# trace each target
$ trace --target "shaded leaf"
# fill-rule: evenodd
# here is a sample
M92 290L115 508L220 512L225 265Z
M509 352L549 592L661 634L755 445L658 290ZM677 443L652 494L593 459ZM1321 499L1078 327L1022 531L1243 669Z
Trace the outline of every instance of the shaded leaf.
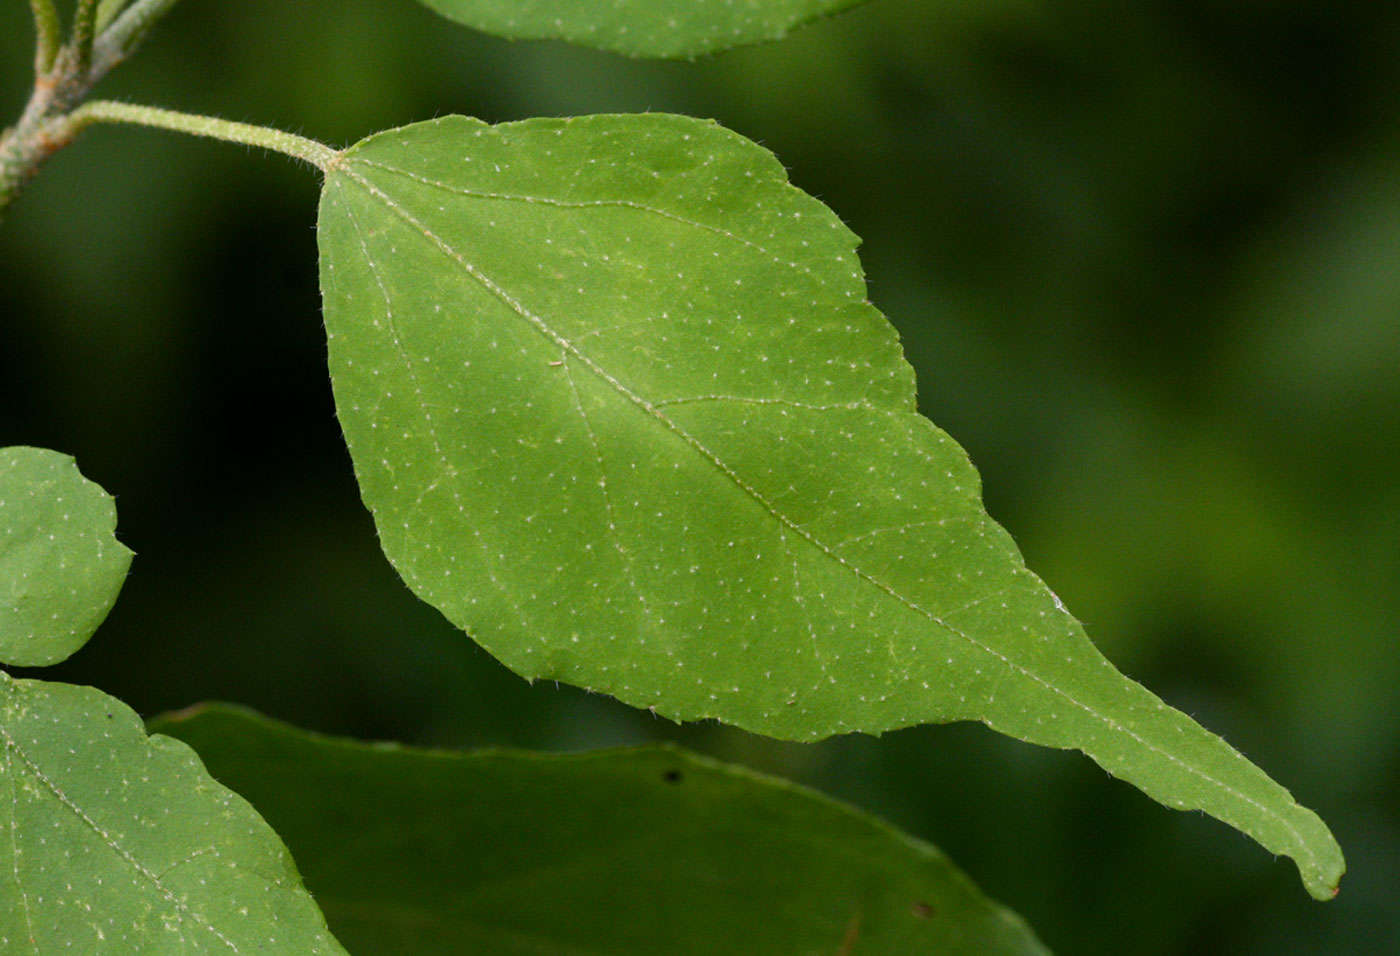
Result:
M520 953L654 954L933 953L1001 954L1046 952L1017 917L989 900L936 849L803 788L665 746L565 756L500 751L464 754L365 744L310 734L249 713L215 705L157 720L153 728L191 743L215 775L248 796L292 847L338 938L364 953Z
M0 663L21 666L42 666L58 663L82 647L109 613L123 584L133 554L115 539L116 514L113 499L95 484L83 477L71 457L47 450L27 447L0 448Z
M342 953L300 881L286 848L243 799L212 780L188 746L164 736L147 737L136 714L117 700L90 688L12 678L0 671L0 804L7 809L0 819L0 913L0 949L7 953L61 953Z
M422 0L425 4L454 21L492 34L515 39L559 39L624 54L643 57L689 57L756 42L781 38L797 25L854 5L864 0L638 0L611 0L605 4L594 0Z
M411 588L521 675L566 680L680 720L713 718L776 737L810 740L848 731L878 732L925 722L975 719L1029 742L1080 750L1169 807L1205 810L1295 861L1314 896L1332 896L1344 864L1322 821L1226 744L1113 669L981 506L979 479L959 446L914 410L913 378L891 327L867 301L853 236L822 204L792 187L770 153L715 125L678 116L647 115L528 121L494 127L456 116L373 135L329 167L318 226L331 368L340 420L384 550Z

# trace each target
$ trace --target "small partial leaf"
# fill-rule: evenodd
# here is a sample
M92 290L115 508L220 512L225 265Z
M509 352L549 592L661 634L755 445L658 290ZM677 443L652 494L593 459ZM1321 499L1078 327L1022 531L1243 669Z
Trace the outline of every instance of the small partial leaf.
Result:
M456 116L375 135L348 150L328 171L318 224L331 370L342 427L385 552L411 588L521 675L566 680L681 720L714 718L772 736L808 740L850 731L878 732L930 721L981 720L1001 732L1048 746L1082 749L1106 768L1172 808L1205 810L1295 860L1311 893L1331 897L1344 864L1324 824L1229 746L1113 669L982 507L978 477L959 446L915 411L913 376L891 327L867 301L853 236L825 206L789 185L777 160L756 145L713 124L671 115L531 120L494 127Z
M360 953L425 955L476 952L503 954L582 953L612 956L837 953L901 956L918 953L1025 954L1046 952L1018 917L986 899L940 852L863 814L799 787L665 746L567 756L503 752L461 754L358 743L312 735L247 713L215 706L159 720L153 727L191 743L215 775L249 797L292 847L338 938Z
M491 34L518 39L554 38L638 57L689 57L751 43L780 38L800 24L854 5L864 0L608 0L422 0L427 6L456 21Z
M58 663L82 647L109 613L123 584L133 554L115 539L116 512L112 497L81 475L72 458L56 452L28 447L0 448L0 663L18 666L40 666Z
M19 954L87 953L192 954L264 953L343 954L306 891L284 846L244 800L211 779L188 746L164 736L147 737L137 716L122 703L91 688L11 678L0 671L0 901L0 952Z

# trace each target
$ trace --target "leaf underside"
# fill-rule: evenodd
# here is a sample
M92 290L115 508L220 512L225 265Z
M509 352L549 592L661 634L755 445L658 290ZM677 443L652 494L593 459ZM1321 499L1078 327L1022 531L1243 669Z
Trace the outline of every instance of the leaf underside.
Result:
M116 513L112 497L82 476L72 458L53 451L26 447L0 448L0 663L18 666L49 666L65 659L85 644L109 612L124 582L133 555L115 539Z
M193 745L212 772L250 798L292 848L336 935L353 951L376 954L539 953L639 954L774 954L850 952L904 956L914 953L1025 954L1046 952L1018 917L990 901L938 851L852 809L795 786L665 746L565 756L504 752L460 754L360 743L312 735L239 710L215 706L155 722L154 728Z
M494 35L517 39L557 39L637 57L679 58L691 57L756 42L779 39L801 23L854 6L862 0L616 0L422 0L425 4L450 19Z
M245 952L343 954L301 883L286 848L244 800L213 780L187 745L163 736L147 737L136 714L118 701L91 688L12 678L0 673L0 847L0 952L20 954L80 953L221 954Z
M852 235L823 204L793 188L771 153L709 122L657 114L531 121L493 126L455 116L375 135L351 148L327 174L318 232L332 376L342 427L385 552L412 589L521 675L570 681L679 720L713 718L771 736L808 741L848 731L878 732L928 722L976 720L1028 742L1080 750L1169 807L1204 810L1296 860L1311 893L1331 897L1344 865L1322 821L1226 744L1113 669L981 506L979 479L959 446L914 410L914 381L892 328L868 302Z

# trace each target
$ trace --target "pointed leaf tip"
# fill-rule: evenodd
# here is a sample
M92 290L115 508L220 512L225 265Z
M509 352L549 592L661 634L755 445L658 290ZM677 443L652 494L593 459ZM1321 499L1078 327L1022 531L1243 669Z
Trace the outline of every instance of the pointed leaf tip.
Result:
M979 719L1003 733L1051 747L1076 748L1169 807L1204 810L1296 860L1311 892L1331 891L1342 857L1322 822L1227 744L1113 669L982 507L978 477L960 447L915 411L913 378L892 328L868 302L853 235L825 206L791 186L773 155L726 129L689 118L656 114L531 121L493 126L456 116L378 134L351 148L326 180L318 232L335 399L361 487L386 553L410 586L522 676L562 679L681 720L713 718L775 737L804 740L932 722Z

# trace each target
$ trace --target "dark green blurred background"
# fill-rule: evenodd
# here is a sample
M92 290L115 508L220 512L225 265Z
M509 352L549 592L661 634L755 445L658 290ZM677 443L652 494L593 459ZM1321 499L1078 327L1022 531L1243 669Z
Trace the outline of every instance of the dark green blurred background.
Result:
M381 555L351 479L326 380L315 266L315 175L280 158L146 130L98 128L48 166L0 224L0 442L62 449L118 498L121 538L139 553L120 603L97 638L54 677L102 686L147 715L207 698L230 699L317 730L451 746L512 745L565 750L664 738L802 780L870 809L940 846L1062 953L1400 953L1400 656L1395 647L1400 601L1400 9L1389 3L879 0L778 43L691 64L644 64L554 44L510 44L453 27L409 0L184 2L102 94L274 125L342 145L378 129L455 111L494 120L603 111L676 111L714 118L775 150L798 185L829 203L862 237L873 299L902 331L926 413L960 440L983 472L988 506L1112 660L1242 749L1332 824L1351 867L1335 903L1311 903L1292 869L1218 823L1163 809L1077 755L1031 748L973 726L932 727L803 748L709 726L678 727L599 697L514 678L405 590ZM0 117L13 118L27 93L30 35L24 3L0 3Z

